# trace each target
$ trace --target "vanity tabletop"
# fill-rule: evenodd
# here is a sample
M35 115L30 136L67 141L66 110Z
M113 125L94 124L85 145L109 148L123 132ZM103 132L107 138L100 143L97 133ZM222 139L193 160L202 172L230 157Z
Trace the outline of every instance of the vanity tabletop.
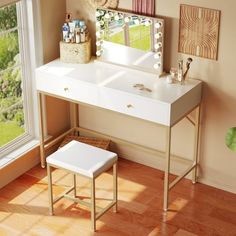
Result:
M101 62L92 59L90 63L84 64L77 64L63 63L58 59L40 67L36 70L38 75L45 74L50 75L50 79L54 80L58 80L61 78L65 78L68 80L74 80L92 85L101 87L105 87L148 98L154 99L163 102L172 104L182 96L190 91L197 86L201 85L202 82L200 80L192 79L187 79L184 85L177 83L168 84L165 77L158 78L158 76L154 74L136 70ZM140 85L147 89L140 90L139 84ZM149 88L151 91L150 93Z
M36 86L38 91L50 94L70 100L76 101L108 109L151 121L157 122L166 125L174 124L182 115L200 103L201 97L201 81L193 79L186 80L185 84L176 83L168 84L165 77L160 78L155 74L106 63L94 60L87 64L77 64L63 63L58 59L36 69Z

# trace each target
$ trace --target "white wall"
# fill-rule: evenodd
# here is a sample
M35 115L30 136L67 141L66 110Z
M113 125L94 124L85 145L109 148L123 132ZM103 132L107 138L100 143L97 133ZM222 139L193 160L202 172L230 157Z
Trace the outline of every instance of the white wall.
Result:
M166 21L166 28L165 35L166 39L165 50L165 69L168 70L172 66L176 66L179 58L187 59L188 55L182 55L177 53L179 6L182 3L221 10L221 18L218 61L214 61L195 57L190 69L190 76L201 79L205 82L203 100L202 126L200 158L201 170L201 182L215 186L236 193L236 154L229 150L225 145L224 139L228 128L236 126L236 81L234 73L236 46L235 40L236 36L236 29L235 25L236 19L235 11L236 7L236 0L183 0L156 0L156 12L158 16L163 16ZM105 111L98 111L80 107L80 122L82 126L97 130L142 144L151 146L155 146L163 149L164 145L162 141L164 134L162 129L156 128L154 124L148 123ZM188 156L192 155L193 140L192 136L193 130L188 122L184 121L175 127L174 133L173 146L174 153ZM87 0L67 0L67 11L73 13L75 17L82 17L86 19L89 25L90 30L94 35L93 16L94 11L89 5ZM164 165L163 160L156 156L123 146L119 146L118 149L124 157L135 160L162 169ZM120 0L119 8L131 9L132 0ZM173 169L178 172L180 166L175 165Z

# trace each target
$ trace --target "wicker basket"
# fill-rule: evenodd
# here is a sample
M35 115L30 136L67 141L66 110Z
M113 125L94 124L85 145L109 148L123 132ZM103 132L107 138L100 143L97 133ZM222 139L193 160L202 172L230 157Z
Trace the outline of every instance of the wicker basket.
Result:
M60 58L62 62L69 63L81 63L81 64L90 62L91 56L91 39L90 39L86 42L77 44L75 43L70 43L60 42Z
M63 147L65 145L71 141L74 140L84 143L100 148L107 150L109 149L110 141L110 140L103 139L91 137L77 136L71 135L67 135L61 144L59 148Z

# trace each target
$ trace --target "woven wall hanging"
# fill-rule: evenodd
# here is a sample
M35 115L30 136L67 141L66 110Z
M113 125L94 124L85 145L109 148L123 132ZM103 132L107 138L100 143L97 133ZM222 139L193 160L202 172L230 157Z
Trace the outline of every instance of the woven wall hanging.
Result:
M206 58L210 59L217 60L218 48L219 29L220 21L220 11L211 9L193 6L185 5L181 4L180 7L179 37L179 41L178 50L179 52L192 55Z

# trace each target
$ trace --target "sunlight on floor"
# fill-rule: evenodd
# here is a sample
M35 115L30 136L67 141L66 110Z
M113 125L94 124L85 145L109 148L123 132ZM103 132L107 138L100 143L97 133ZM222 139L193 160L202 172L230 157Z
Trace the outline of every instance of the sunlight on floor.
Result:
M171 202L171 204L169 206L170 211L166 212L165 215L164 220L165 218L165 222L172 220L188 203L188 200L187 200L183 198L177 198L175 201Z

